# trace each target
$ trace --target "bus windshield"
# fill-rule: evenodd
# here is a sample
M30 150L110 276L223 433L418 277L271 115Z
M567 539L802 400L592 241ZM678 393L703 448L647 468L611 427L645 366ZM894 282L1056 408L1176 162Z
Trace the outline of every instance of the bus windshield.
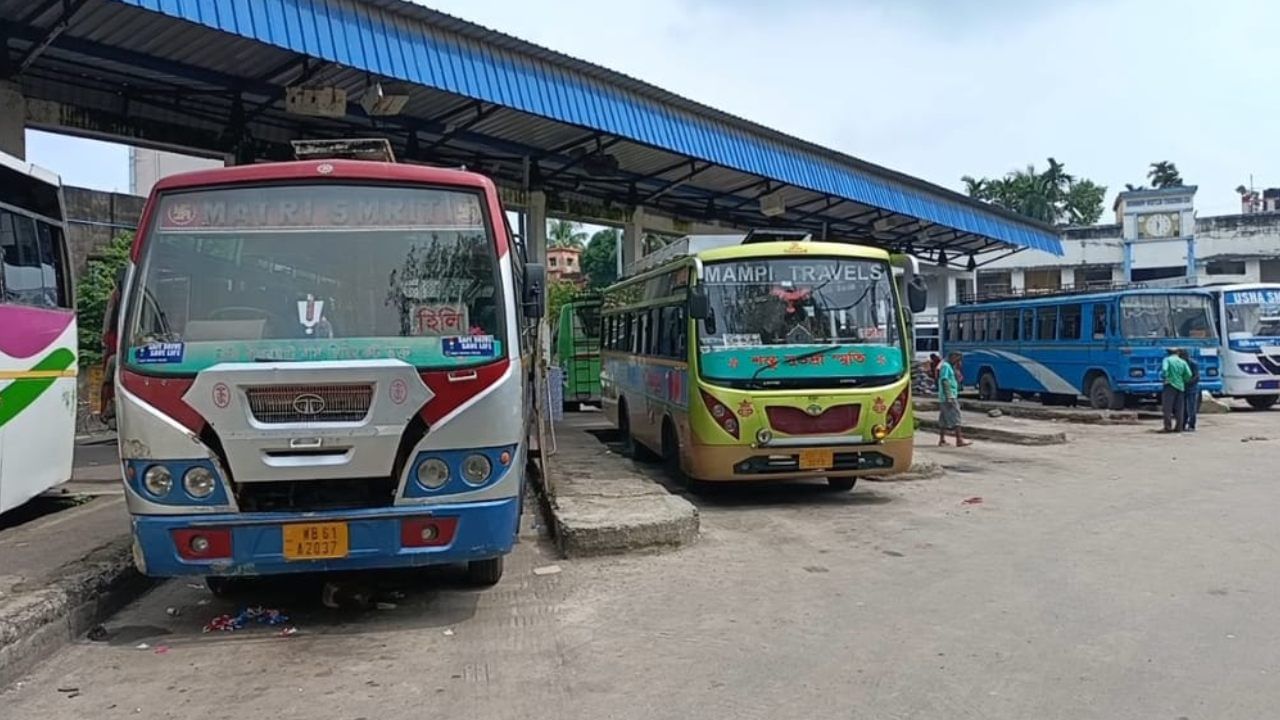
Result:
M502 356L503 316L497 257L479 193L443 188L319 184L302 186L274 185L215 189L167 195L160 200L145 241L124 344L127 364L159 373L192 373L219 362L334 360L395 357L420 367L468 365Z
M1268 289L1266 290L1228 292L1225 297L1226 315L1226 331L1231 338L1280 338L1280 289Z
M700 323L698 339L703 377L733 384L788 385L856 385L895 379L905 371L904 350L899 328L899 313L889 266L884 261L850 258L792 258L787 257L707 263L701 282L709 301L710 317Z
M1206 294L1140 294L1123 296L1120 301L1121 324L1125 338L1138 339L1211 339L1216 337L1212 320L1212 302Z

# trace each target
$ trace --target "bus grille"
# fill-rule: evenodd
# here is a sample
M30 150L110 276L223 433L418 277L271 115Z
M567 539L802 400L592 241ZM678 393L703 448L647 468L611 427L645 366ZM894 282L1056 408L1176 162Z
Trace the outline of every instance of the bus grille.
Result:
M811 415L802 409L784 406L766 406L766 414L770 425L775 431L791 435L822 434L838 434L847 432L857 425L860 414L860 404L845 404L830 407L816 416Z
M257 421L265 424L357 422L364 419L370 408L374 386L367 384L338 384L334 385L294 385L255 387L246 390L250 411Z

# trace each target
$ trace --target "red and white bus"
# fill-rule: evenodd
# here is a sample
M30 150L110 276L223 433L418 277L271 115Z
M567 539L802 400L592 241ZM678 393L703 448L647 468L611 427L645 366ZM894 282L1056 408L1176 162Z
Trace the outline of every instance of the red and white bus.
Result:
M384 162L324 158L198 171L162 179L146 203L122 294L115 402L128 505L133 518L136 564L150 576L205 575L216 590L238 576L467 563L469 579L478 584L496 583L517 536L533 403L530 322L543 312L543 267L524 263L522 247L510 231L494 183L475 173Z

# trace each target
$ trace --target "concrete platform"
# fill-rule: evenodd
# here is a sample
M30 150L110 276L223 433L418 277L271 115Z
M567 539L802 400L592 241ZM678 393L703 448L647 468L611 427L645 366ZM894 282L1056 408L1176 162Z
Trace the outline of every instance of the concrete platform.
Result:
M567 415L556 431L557 451L549 460L549 472L554 474L554 495L549 502L554 536L559 550L566 557L578 557L677 547L693 541L699 533L699 515L697 509L685 499L671 494L627 459L611 451L593 435L591 431L607 431L609 426L601 414L587 413Z

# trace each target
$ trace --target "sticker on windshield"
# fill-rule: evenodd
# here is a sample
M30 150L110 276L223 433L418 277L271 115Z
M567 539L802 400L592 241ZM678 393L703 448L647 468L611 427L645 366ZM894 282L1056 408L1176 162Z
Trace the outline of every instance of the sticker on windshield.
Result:
M412 334L416 336L457 336L459 332L465 332L470 326L468 307L463 303L430 303L415 305L413 312L413 321Z
M179 342L174 343L162 342L148 344L134 349L134 362L141 364L175 364L183 361L186 344Z
M475 336L442 337L442 352L447 357L493 357L496 353L496 346L492 335L473 335Z

